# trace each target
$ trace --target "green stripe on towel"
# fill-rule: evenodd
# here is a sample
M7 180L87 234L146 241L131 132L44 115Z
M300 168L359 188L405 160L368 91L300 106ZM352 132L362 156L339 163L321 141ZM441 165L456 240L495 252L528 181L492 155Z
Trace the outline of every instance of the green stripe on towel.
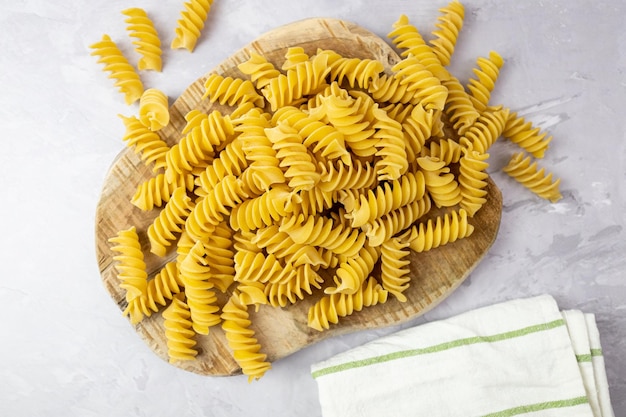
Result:
M582 362L591 362L592 358L592 355L590 354L578 354L580 355L576 355L576 358L577 362L581 363Z
M545 410L549 409L562 408L576 406L588 403L587 396L576 397L576 398L546 402L522 406L512 408L494 413L487 414L481 417L507 417Z
M550 322L534 325L515 330L487 336L478 336L460 339L439 344L428 347L401 351L374 357L345 363L325 368L312 372L314 378L347 370L414 356L438 352L458 347L482 343L497 342L523 336L530 334L553 329L565 325L564 319L558 319Z
M603 356L603 354L602 349L596 348L592 348L591 351L591 356Z

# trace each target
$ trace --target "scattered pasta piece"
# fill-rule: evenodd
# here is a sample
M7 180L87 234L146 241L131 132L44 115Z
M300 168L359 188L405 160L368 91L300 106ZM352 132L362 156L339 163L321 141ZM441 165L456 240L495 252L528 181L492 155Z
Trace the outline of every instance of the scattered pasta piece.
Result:
M175 37L171 44L171 49L177 49L184 48L191 52L195 49L197 42L204 27L207 18L210 11L213 0L190 0L184 3L184 9L181 13L181 17L177 22L177 26L175 30Z
M131 37L135 38L133 43L136 47L135 49L141 56L137 64L138 70L153 70L159 72L162 70L162 58L161 41L152 21L143 9L139 8L130 8L122 11L127 18L125 21Z
M512 156L508 164L502 170L525 187L537 195L554 203L561 199L562 196L559 190L560 179L552 180L553 174L546 172L545 168L539 168L536 161L533 162L530 156L526 156L521 152Z
M170 118L168 100L167 96L161 91L154 88L146 89L140 98L139 113L139 118L142 124L147 127L152 131L158 131L169 123Z
M90 48L95 50L90 55L99 56L98 63L105 63L104 71L110 72L109 78L116 79L115 85L124 96L126 104L131 104L139 100L144 90L143 84L138 74L113 40L109 36L105 34L100 41L91 45Z

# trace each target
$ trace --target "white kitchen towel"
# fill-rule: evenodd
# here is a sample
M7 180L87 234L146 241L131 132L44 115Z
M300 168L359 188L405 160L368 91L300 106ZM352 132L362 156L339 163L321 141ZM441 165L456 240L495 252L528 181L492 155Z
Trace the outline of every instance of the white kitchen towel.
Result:
M444 320L428 323L394 333L345 352L312 366L311 371L317 382L323 417L408 417L472 417L477 416L502 417L524 415L536 417L613 417L597 330L594 317L573 311L561 312L552 296L543 296L514 300L475 310Z

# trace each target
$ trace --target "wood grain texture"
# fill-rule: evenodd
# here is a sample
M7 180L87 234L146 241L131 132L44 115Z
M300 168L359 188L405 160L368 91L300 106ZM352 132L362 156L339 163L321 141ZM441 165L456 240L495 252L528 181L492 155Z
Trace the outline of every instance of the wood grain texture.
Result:
M354 331L397 324L416 317L431 309L457 288L484 256L495 239L500 223L502 202L500 192L489 178L488 202L470 221L476 228L470 237L428 252L411 254L411 285L407 292L408 302L401 303L391 297L387 303L368 308L343 319L329 330L320 332L306 326L308 308L321 296L321 291L299 303L285 308L262 306L257 313L251 309L251 318L256 335L270 361L275 361L323 339ZM104 286L122 312L126 307L125 294L120 288L108 240L120 230L135 226L143 248L149 276L153 276L166 263L174 259L174 251L161 258L150 253L146 231L159 211L144 212L132 205L130 201L138 185L155 174L129 149L125 149L114 161L105 179L97 209L95 229L97 258ZM248 51L257 51L280 68L288 47L301 45L308 54L314 54L318 48L331 49L345 56L376 59L384 63L387 71L400 59L394 50L381 38L352 23L331 19L310 19L285 26L269 32L234 54L211 72L241 77L236 65L248 59ZM241 373L232 355L221 327L216 325L207 336L197 336L199 354L196 361L181 362L174 365L192 372L208 375L231 375ZM184 115L193 108L207 112L218 109L226 114L230 111L203 99L205 75L192 84L171 106L171 123L158 133L170 145L176 144L185 123ZM136 331L157 355L167 361L167 349L161 314L154 314L135 326ZM229 294L223 294L219 301L225 302Z

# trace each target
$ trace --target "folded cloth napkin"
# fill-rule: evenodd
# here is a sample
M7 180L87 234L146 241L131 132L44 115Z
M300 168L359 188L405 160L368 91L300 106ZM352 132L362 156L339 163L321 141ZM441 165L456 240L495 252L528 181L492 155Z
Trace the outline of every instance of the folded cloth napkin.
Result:
M406 329L355 348L313 365L311 371L317 382L323 417L404 417L408 416L425 417L470 417L479 416L500 417L528 415L534 417L613 417L599 336L594 316L577 311L560 311L555 300L549 294L536 297L509 301L471 311L445 320L437 321Z

